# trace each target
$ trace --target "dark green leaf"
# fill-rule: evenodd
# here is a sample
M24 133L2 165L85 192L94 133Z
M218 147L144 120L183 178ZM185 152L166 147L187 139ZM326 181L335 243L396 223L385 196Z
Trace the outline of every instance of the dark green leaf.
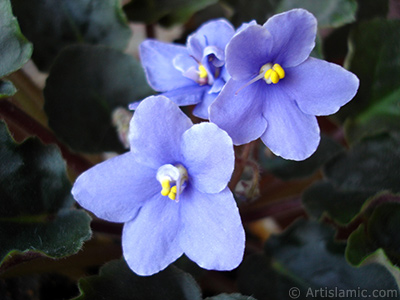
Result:
M326 214L340 224L346 224L353 220L360 212L364 204L374 196L380 193L384 190L396 193L400 191L398 180L400 173L400 135L394 134L383 134L365 139L353 146L349 151L341 153L329 161L325 166L324 171L327 178L323 181L316 183L304 192L303 197L303 203L308 213L319 220L325 212Z
M174 266L170 266L166 269L152 276L139 276L134 273L129 268L124 260L110 262L102 267L99 275L81 279L79 282L79 287L81 291L81 295L74 300L95 300L102 299L125 300L199 300L202 299L200 290L196 282L189 274L185 273Z
M311 289L318 289L322 288L330 290L338 289L341 290L366 290L370 296L373 290L397 290L396 297L387 297L384 299L396 299L399 291L395 280L387 269L381 265L373 263L357 268L350 266L346 261L344 257L344 244L338 244L333 242L334 230L328 226L315 222L300 220L292 226L281 235L272 237L266 244L266 253L272 257L287 273L287 275ZM354 299L365 299L360 295L355 295Z
M290 300L294 299L289 296L290 289L294 287L299 288L300 294L299 300L305 299L306 289L281 271L279 267L268 257L262 254L256 254L247 257L241 265L239 269L239 276L238 280L239 286L239 290L244 294L248 294L254 296L257 300L270 299Z
M16 0L12 0L13 10L19 20L22 31L34 46L33 60L41 70L48 70L55 58L62 49L69 45L78 43L101 44L111 46L121 50L126 47L131 34L121 7L120 0L77 0L73 1L65 0L54 1L50 0L32 0L28 1Z
M339 27L345 24L350 23L355 21L355 15L357 8L357 4L356 0L327 0L323 1L317 0L282 0L278 6L277 12L283 12L291 9L298 8L303 8L309 11L314 14L318 21L318 27Z
M387 190L395 193L400 192L399 177L400 179L400 136L397 134L384 134L368 138L355 145L346 153L340 154L326 164L325 173L334 186L343 191L353 191L378 192L382 190Z
M400 262L400 239L398 234L398 229L400 225L400 197L395 195L385 194L375 198L376 208L369 208L372 213L368 219L365 215L366 220L365 224L361 224L356 231L353 232L349 238L349 242L346 251L346 256L349 262L354 265L359 265L366 259L380 250L383 250L386 257L397 267ZM380 201L382 204L378 205Z
M255 298L248 296L244 296L240 294L234 293L236 294L221 294L213 297L209 297L204 300L256 300Z
M381 100L375 103L371 103L370 107L363 111L353 118L349 118L345 123L345 129L348 140L352 141L356 141L365 136L368 136L387 131L400 131L400 88L383 98Z
M372 0L357 0L358 3L357 20L371 19L376 17L380 17L384 18L387 16L389 8L389 0L378 0L380 1Z
M366 233L365 227L362 223L348 238L348 243L346 249L346 259L354 266L358 266L368 257L378 249L370 242Z
M178 23L184 23L196 12L210 5L215 4L218 0L133 0L125 6L123 7L129 19L136 22L143 22L147 24L153 24L163 19L163 25L169 26Z
M123 147L119 141L114 127L112 123L111 116L114 109L120 106L125 108L130 103L136 100L141 100L152 92L146 81L143 70L138 62L133 58L116 50L100 46L77 45L66 48L60 55L53 65L44 90L45 102L44 108L49 118L49 125L60 138L74 150L87 152L122 151Z
M226 0L229 6L231 6L233 10L232 23L233 21L234 26L238 27L244 22L248 22L252 20L256 20L258 24L264 24L268 18L272 16L281 0L254 0L250 1L244 0Z
M9 81L4 80L0 80L0 98L7 97L9 97L15 94L17 90L16 89L14 85Z
M283 159L279 157L275 157L267 159L263 159L261 162L263 168L284 180L287 180L297 178L306 177L311 175L315 172L325 163L335 155L339 153L343 148L342 146L333 140L325 136L322 136L320 144L318 148L314 154L306 160L302 161L292 161ZM263 154L262 157L266 157ZM264 147L261 149L265 149Z
M373 192L353 191L342 191L336 188L328 181L320 181L315 184L305 191L302 198L303 203L307 212L316 219L322 218L325 212L330 218L335 220L337 223L346 224L352 221L356 215L358 215L364 204L374 193Z
M53 257L62 257L76 253L81 247L83 242L91 236L89 225L90 219L86 212L70 209L74 201L70 193L71 186L66 174L65 164L58 149L54 146L45 146L37 139L29 139L21 144L16 144L10 136L4 123L0 121L0 242L0 261L4 261L7 255L11 256L14 253L31 251L38 252Z
M22 67L29 59L32 53L32 46L22 34L16 19L12 13L10 2L9 0L0 0L0 65L0 78Z
M373 290L394 291L387 297L381 299L397 299L399 291L395 279L384 266L374 263L357 268L350 266L344 258L344 244L338 244L334 242L334 230L328 226L315 222L299 220L279 236L272 236L265 245L265 254L252 256L245 260L239 270L239 286L242 293L254 295L256 299L327 299L351 299L365 299L361 293L355 293L363 289L365 295L372 295ZM340 296L339 291L343 293L354 293L349 297Z
M399 130L397 124L400 119L400 107L399 102L400 90L399 86L400 74L400 58L397 51L400 47L400 20L372 20L374 21L363 22L357 25L352 31L350 37L350 51L348 59L349 69L359 77L360 81L360 88L355 98L339 112L338 117L343 121L348 117L352 117L346 128L347 134L351 141L357 140L372 131L378 131L394 129Z

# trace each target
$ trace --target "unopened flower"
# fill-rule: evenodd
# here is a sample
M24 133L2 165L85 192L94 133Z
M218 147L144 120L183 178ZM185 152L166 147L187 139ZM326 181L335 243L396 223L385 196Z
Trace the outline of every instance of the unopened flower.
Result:
M145 71L147 79L151 87L155 90L162 93L180 106L197 104L192 114L204 119L208 119L208 107L214 100L226 82L230 78L225 68L225 47L234 34L235 31L231 24L225 20L221 19L220 20L210 21L202 26L194 33L188 37L186 47L176 44L166 43L149 39L144 41L140 46L140 54L141 62ZM129 108L134 109L138 104L134 103Z
M99 217L108 221L124 223L122 239L123 254L130 268L139 275L150 275L164 269L184 253L192 260L205 269L228 270L235 268L241 262L244 249L244 231L236 204L232 194L227 186L234 168L234 155L232 141L228 134L211 123L193 124L177 105L164 96L153 96L144 100L138 107L131 121L129 139L131 147L129 152L103 162L86 171L76 180L72 192L78 203Z
M238 145L247 143L260 137L265 144L273 153L287 159L300 160L308 158L317 148L320 138L319 128L316 116L333 114L354 97L359 85L359 80L354 74L337 65L321 60L309 57L310 53L314 47L317 27L317 21L312 14L302 9L295 9L272 17L262 26L252 23L247 24L229 42L226 49L226 67L231 77L215 101L210 107L210 120L226 131L232 138L234 144Z

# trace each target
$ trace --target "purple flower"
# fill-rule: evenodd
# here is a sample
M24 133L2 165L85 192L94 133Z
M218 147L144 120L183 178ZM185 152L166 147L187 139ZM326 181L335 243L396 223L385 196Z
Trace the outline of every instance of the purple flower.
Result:
M265 144L273 153L287 159L300 160L308 158L317 148L320 138L319 128L316 116L333 114L354 97L359 85L359 80L354 74L337 65L321 60L308 57L315 44L317 21L312 14L302 9L295 9L272 17L262 26L250 23L234 36L226 47L226 67L231 77L215 101L210 107L210 120L226 131L232 138L234 144L238 145L247 143L260 137Z
M78 203L99 217L108 221L125 223L122 236L123 255L132 270L141 275L150 275L164 269L184 253L192 260L205 269L228 270L236 268L243 258L245 236L238 210L232 194L227 186L234 168L234 154L232 141L228 134L211 123L202 123L194 125L178 106L163 96L153 96L144 100L138 107L131 121L129 139L131 147L129 152L103 162L85 172L76 180L72 192Z
M235 33L234 28L225 20L221 19L206 23L193 34L188 37L186 47L180 45L164 43L159 41L149 39L144 41L140 46L140 52L141 62L144 68L148 82L153 89L162 93L180 106L197 104L193 112L194 115L204 119L208 119L208 107L215 99L224 85L228 81L229 77L224 66L225 62L225 47ZM138 104L134 103L129 107L134 110Z

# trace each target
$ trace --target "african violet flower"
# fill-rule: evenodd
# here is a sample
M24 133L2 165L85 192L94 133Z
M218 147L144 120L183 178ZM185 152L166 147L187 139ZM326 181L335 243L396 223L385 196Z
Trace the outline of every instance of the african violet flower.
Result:
M317 21L312 14L302 9L295 9L272 17L262 26L252 23L248 24L229 41L226 50L226 67L231 77L215 101L210 107L210 120L226 131L232 138L234 144L238 145L247 143L260 137L273 153L287 159L302 160L310 156L317 148L320 138L319 128L316 116L332 114L354 97L359 85L359 80L354 74L337 65L321 60L309 57L315 43Z
M142 64L148 81L151 87L155 90L161 92L174 102L180 106L197 104L193 112L194 115L204 119L208 119L208 108L217 96L229 77L224 66L225 60L225 47L234 34L235 30L226 20L220 19L221 20L210 21L202 26L194 33L188 37L186 47L180 45L167 43L149 39L144 41L140 46L140 55ZM135 103L130 106L131 109L135 109L136 105Z
M151 275L165 268L184 253L192 260L205 269L228 270L235 268L242 260L244 248L244 232L236 204L227 184L230 179L234 166L234 155L232 141L228 134L211 123L193 124L177 105L164 96L153 96L144 100L138 107L131 121L129 139L131 147L129 152L103 162L83 173L75 182L72 192L78 203L99 217L108 221L125 223L122 236L123 255L131 269L141 275Z

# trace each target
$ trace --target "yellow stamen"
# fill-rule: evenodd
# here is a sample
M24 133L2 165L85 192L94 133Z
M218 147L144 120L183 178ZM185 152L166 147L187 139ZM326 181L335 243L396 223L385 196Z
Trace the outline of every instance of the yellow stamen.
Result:
M165 196L169 195L171 190L170 185L170 181L167 177L165 180L164 178L161 182L162 189L161 192L162 195Z
M279 76L279 79L283 79L285 76L285 72L283 68L278 64L273 64L275 65L271 68L275 69L273 70L276 71Z
M173 186L170 190L169 195L168 193L168 197L172 200L175 200L176 198L177 190L177 186Z
M208 76L208 74L206 68L202 65L200 63L199 68L199 77L202 78L207 78Z
M279 77L278 73L274 70L272 70L270 77L273 84L274 84L278 83L280 78Z
M267 81L271 76L271 73L274 71L271 69L269 69L265 72L264 77Z
M260 73L264 72L265 71L264 75L264 79L268 85L272 83L275 84L279 82L279 80L284 78L285 76L285 72L283 68L278 64L274 64L272 67L272 64L268 63L261 67Z

